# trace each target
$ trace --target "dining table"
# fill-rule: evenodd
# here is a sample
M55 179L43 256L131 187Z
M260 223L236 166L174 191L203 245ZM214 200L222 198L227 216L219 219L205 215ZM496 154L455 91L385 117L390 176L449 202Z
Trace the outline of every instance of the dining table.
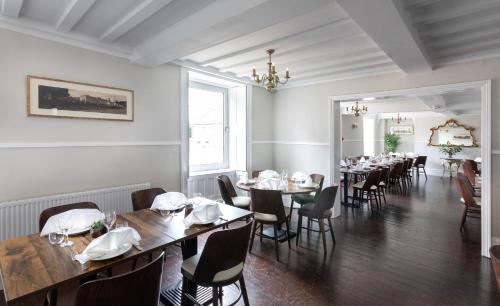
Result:
M279 189L283 195L290 195L309 194L317 190L320 187L316 184L310 187L306 187L295 181L289 178L283 189ZM267 237L273 239L277 237L280 242L284 242L296 236L296 232L292 231L289 231L289 236L286 231L279 226L278 225L278 230L279 231L275 232L273 227L268 228L263 230L262 234ZM242 181L237 182L237 187L241 190L249 192L251 188L261 188L259 184L260 179L254 179L252 183L246 183ZM289 213L288 217L291 221L293 210L293 204L291 204Z
M254 214L250 211L219 203L219 207L222 213L221 217L213 223L205 225L196 225L186 228L183 222L184 212L176 214L162 215L158 211L147 209L125 213L117 216L117 222L127 222L129 226L137 230L141 236L140 247L130 249L127 253L111 259L100 261L89 261L85 266L74 260L71 251L82 252L92 239L89 233L69 237L74 244L72 248L49 244L47 237L41 237L39 233L0 241L0 273L3 283L6 306L21 305L37 305L43 300L49 292L51 305L57 305L57 289L69 283L95 276L125 262L128 262L155 251L160 251L169 246L181 244L182 250L182 258L186 259L197 254L198 250L198 236L213 230L224 227L239 220L245 220ZM172 285L164 287L161 292L161 301L168 305L180 305L180 288L181 280ZM188 283L188 291L194 298L203 290L192 283ZM188 306L193 304L188 299ZM201 304L207 301L202 299Z

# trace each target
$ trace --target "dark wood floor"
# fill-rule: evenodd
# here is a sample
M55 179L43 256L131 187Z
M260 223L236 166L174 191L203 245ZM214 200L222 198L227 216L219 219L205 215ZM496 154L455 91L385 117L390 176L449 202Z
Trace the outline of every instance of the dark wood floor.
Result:
M284 242L280 247L282 262L275 262L273 241L265 241L262 245L256 240L253 254L248 255L245 274L251 305L500 305L500 296L495 290L495 283L489 260L480 256L480 219L469 219L464 233L459 232L459 223L462 207L459 203L454 182L430 176L426 184L422 178L419 185L414 185L410 196L392 195L388 197L389 204L382 212L372 214L366 206L360 210L343 209L343 216L334 220L337 244L334 248L330 240L328 254L325 258L317 234L312 234L310 241L304 238L297 248L293 242L291 251ZM179 277L181 258L179 248L173 247L168 250L163 283L168 285ZM206 235L199 243L202 248Z

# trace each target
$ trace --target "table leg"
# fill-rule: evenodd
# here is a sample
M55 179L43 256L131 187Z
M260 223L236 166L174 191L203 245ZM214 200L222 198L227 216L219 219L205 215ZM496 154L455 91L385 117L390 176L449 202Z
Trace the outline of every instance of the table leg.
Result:
M343 200L346 205L348 204L348 189L349 185L348 178L348 173L346 172L344 172L344 198Z

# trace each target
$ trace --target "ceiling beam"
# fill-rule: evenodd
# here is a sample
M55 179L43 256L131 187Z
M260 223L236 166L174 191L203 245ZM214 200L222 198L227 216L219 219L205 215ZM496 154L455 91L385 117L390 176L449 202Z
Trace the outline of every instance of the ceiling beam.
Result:
M339 4L347 13L404 72L409 73L419 71L428 71L432 70L431 63L419 38L400 2L384 0L372 0L368 1L360 0L338 0Z
M126 33L151 16L170 3L173 0L145 0L129 12L122 18L117 22L107 29L101 34L99 39L106 42L111 42L115 40Z
M3 0L2 5L2 15L10 17L18 18L23 4L23 0Z
M67 7L59 19L56 25L56 28L61 31L68 32L73 28L76 24L86 13L92 6L96 0L73 0Z
M433 13L422 14L418 16L413 19L413 23L419 23L432 24L430 23L440 22L465 16L479 12L493 9L498 8L500 4L500 0L494 0L472 1L468 0L456 1L451 5L448 3L441 3L442 8Z

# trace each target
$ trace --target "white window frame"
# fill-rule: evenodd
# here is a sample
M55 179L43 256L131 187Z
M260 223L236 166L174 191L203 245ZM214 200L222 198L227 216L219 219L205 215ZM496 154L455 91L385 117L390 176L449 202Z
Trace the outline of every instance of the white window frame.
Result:
M204 83L199 81L194 81L190 80L189 83L189 88L187 89L193 88L207 91L218 92L222 93L224 98L223 110L224 114L223 121L224 130L223 131L224 135L223 144L223 163L211 164L197 165L193 165L189 164L190 172L198 172L216 170L225 169L229 169L229 110L228 93L228 89L220 86L216 86L208 83ZM190 127L189 116L188 112L188 127ZM188 150L191 152L191 149ZM189 104L189 97L188 102ZM189 106L188 111L189 113Z

